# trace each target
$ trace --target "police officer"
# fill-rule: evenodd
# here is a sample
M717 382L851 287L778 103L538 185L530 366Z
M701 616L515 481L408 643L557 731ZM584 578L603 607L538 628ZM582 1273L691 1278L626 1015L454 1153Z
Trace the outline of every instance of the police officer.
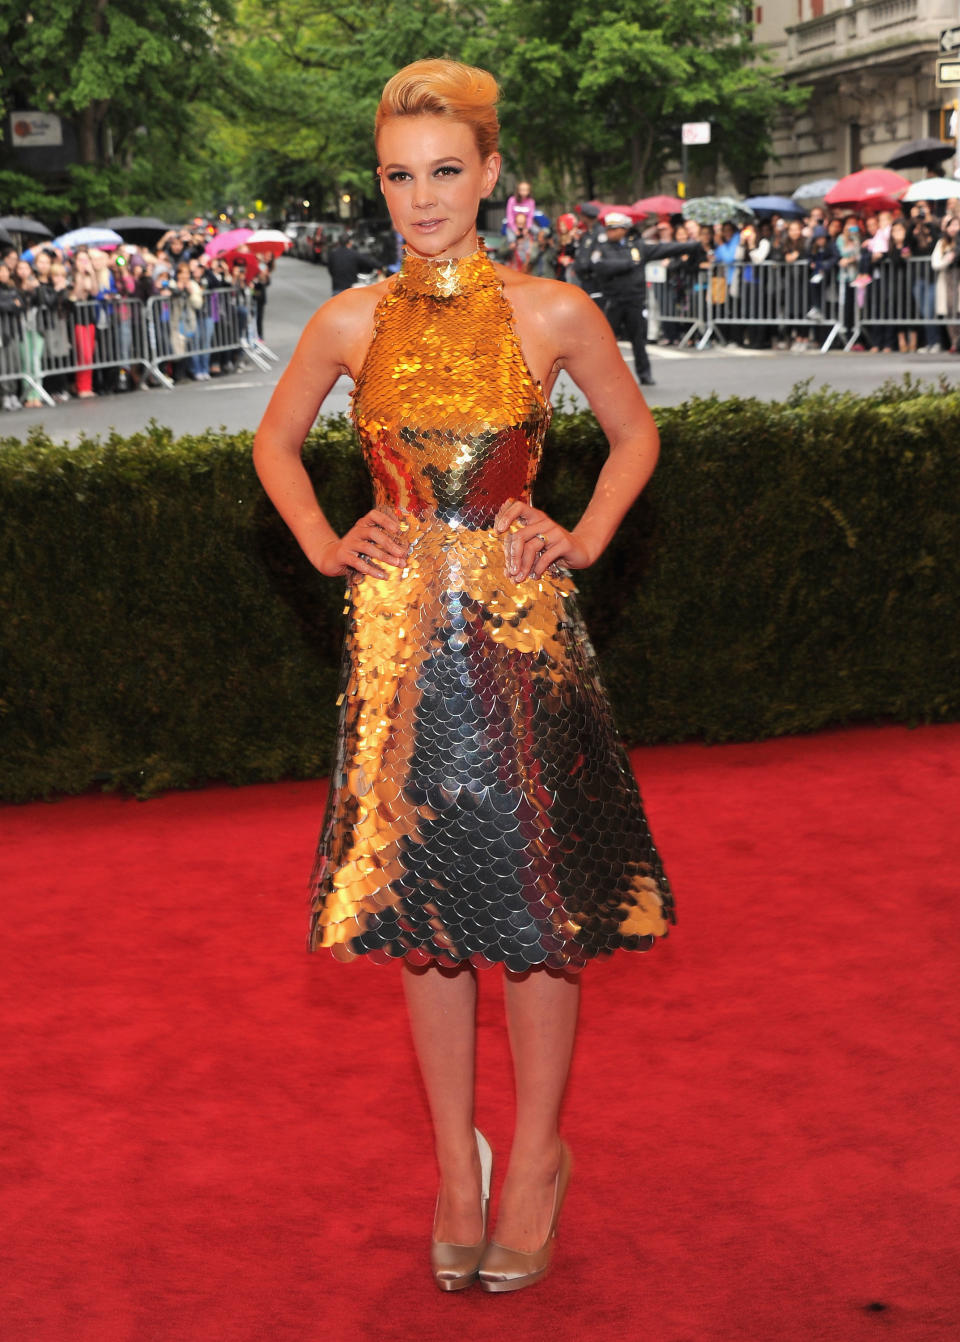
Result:
M654 381L646 349L647 329L646 284L645 267L648 262L664 257L693 255L701 251L699 242L646 243L638 238L627 241L627 233L634 225L629 215L612 210L605 215L603 232L598 235L588 260L594 280L601 293L604 312L616 334L629 340L632 346L637 378L642 385L653 385Z
M599 240L605 237L598 207L588 201L577 207L581 217L581 235L577 245L574 271L579 285L603 308L603 300L590 258L596 249Z

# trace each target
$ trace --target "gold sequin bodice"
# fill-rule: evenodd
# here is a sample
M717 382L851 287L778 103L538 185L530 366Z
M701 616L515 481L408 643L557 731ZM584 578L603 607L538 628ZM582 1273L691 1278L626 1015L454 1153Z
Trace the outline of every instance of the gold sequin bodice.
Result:
M407 253L394 286L378 305L374 337L354 390L353 417L374 486L376 504L414 518L470 529L489 528L505 498L529 498L551 410L523 357L501 281L483 248L470 256L452 261L432 261Z

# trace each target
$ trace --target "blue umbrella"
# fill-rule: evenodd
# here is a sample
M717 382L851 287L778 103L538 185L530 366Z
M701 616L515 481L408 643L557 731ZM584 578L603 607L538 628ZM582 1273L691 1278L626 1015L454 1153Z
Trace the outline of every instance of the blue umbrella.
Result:
M73 249L82 245L98 247L112 247L121 245L123 241L121 235L110 228L103 226L96 225L76 229L68 232L55 239L55 244L66 249Z
M786 218L802 218L806 211L792 199L784 197L772 196L758 196L749 198L744 202L751 207L757 216L766 217L776 214Z

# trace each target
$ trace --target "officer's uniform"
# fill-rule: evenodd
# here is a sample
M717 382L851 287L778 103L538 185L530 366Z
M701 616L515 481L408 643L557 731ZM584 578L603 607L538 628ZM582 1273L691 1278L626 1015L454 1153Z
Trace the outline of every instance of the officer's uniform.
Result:
M584 266L589 265L595 287L599 287L602 308L615 333L631 343L638 380L648 384L653 382L646 346L647 334L647 303L645 268L648 262L665 257L688 255L700 250L700 243L646 243L638 239L613 241L604 232L599 234L589 255L584 257ZM619 216L608 214L605 222L607 227L625 226L612 222Z

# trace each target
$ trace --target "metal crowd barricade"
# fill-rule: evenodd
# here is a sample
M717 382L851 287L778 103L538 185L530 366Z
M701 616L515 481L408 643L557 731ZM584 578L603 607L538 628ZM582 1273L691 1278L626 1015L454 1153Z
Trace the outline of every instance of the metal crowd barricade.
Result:
M80 302L65 301L59 309L32 308L18 314L16 329L5 335L3 349L0 353L0 382L15 381L29 388L36 398L51 406L55 402L50 390L73 376L83 385L95 371L109 368L126 369L147 365L144 305L139 299L118 295L104 296Z
M108 369L128 371L139 368L169 390L174 384L165 367L183 359L195 375L201 361L224 355L244 356L263 372L280 357L257 336L254 304L245 291L230 289L204 290L198 307L185 295L164 293L146 300L110 293L82 302L66 301L55 309L36 308L3 314L0 330L0 384L5 395L27 391L47 405L54 405L54 393L65 388L68 379L76 379L78 393L92 389L93 374Z
M725 345L732 329L738 334L759 328L790 335L815 329L819 334L822 353L828 350L843 334L843 301L835 270L820 276L807 263L766 262L716 263L700 268L701 279L696 288L696 325L682 343L688 343L695 335L699 335L697 347L703 349L713 340Z
M908 327L923 333L923 345L935 345L940 339L940 329L946 317L936 315L936 275L928 257L910 257L905 260L883 259L864 277L856 277L851 281L848 305L849 311L846 324L850 335L845 346L847 350L872 335L877 343L891 343L893 332Z
M665 267L656 262L647 268L648 300L653 335L671 321L681 349L695 342L699 350L713 342L723 345L735 334L761 329L786 337L813 335L822 354L841 343L846 352L862 341L889 343L895 330L914 327L923 333L925 346L935 344L944 318L936 316L936 278L928 257L881 258L863 275L857 267L834 267L820 276L807 262L713 263L695 268Z
M163 292L149 299L146 305L146 326L150 367L155 376L169 387L172 383L163 371L163 365L187 360L194 374L203 360L208 364L211 356L246 356L260 371L266 371L278 357L259 337L256 330L254 305L246 290L225 289L204 290L199 306L187 294Z

